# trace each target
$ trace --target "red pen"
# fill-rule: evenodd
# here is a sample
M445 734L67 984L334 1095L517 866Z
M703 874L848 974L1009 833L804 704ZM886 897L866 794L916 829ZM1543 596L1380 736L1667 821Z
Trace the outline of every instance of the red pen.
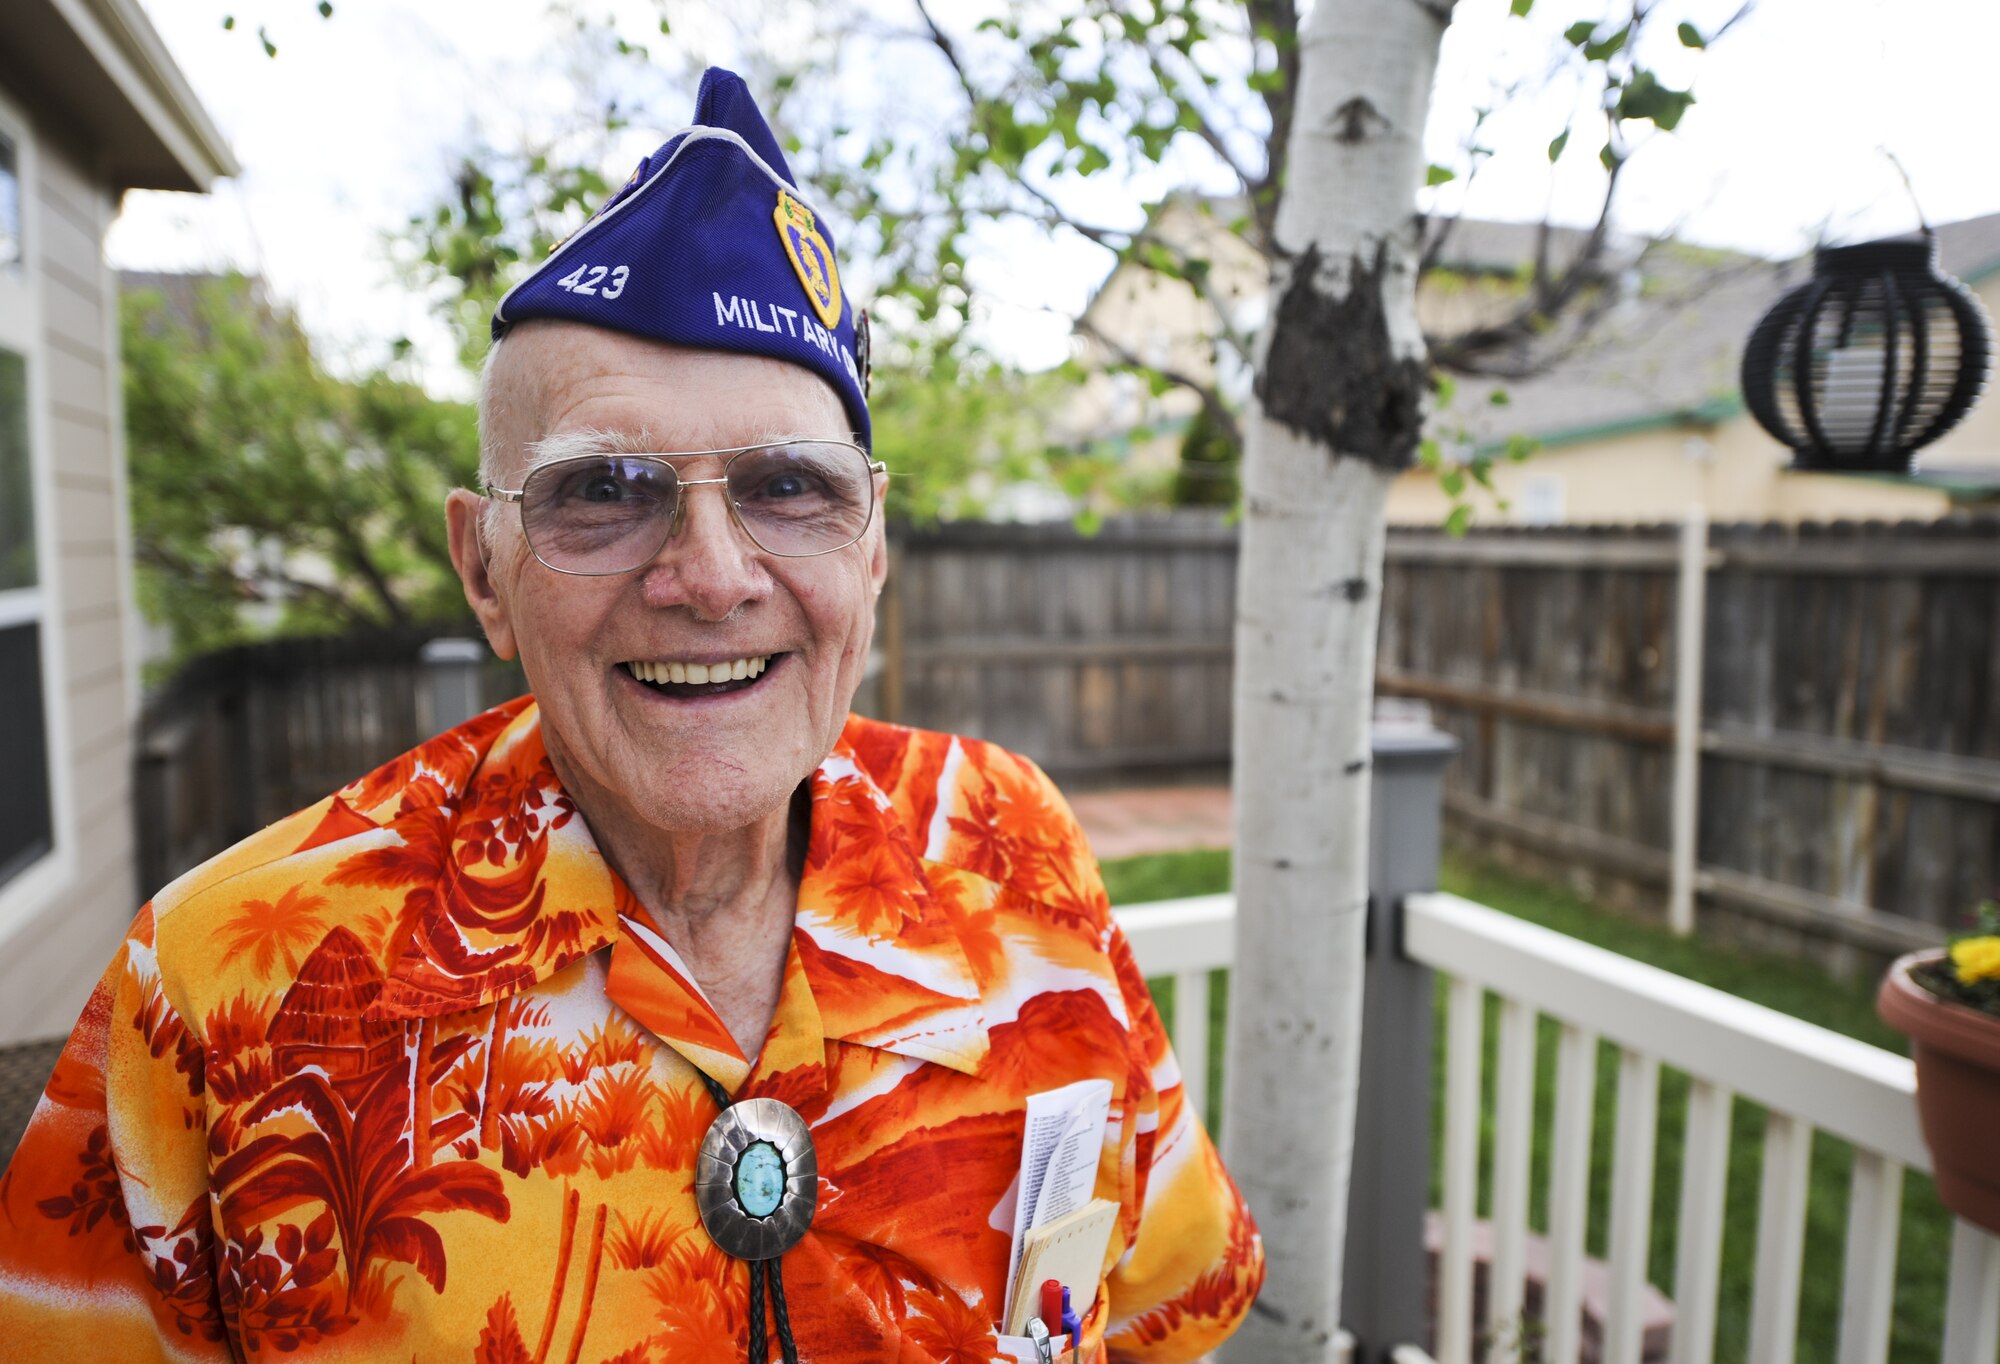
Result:
M1062 1286L1058 1280L1048 1279L1042 1284L1040 1292L1041 1311L1040 1318L1052 1336L1062 1331Z

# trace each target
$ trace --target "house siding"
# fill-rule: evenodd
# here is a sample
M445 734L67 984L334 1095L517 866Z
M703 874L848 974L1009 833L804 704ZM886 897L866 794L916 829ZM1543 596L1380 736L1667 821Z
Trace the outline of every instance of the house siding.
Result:
M101 243L114 209L110 191L96 183L78 152L38 127L35 174L26 185L25 228L34 235L29 258L40 290L40 336L30 362L43 370L41 451L52 475L38 485L54 502L44 523L55 531L41 558L50 608L44 619L46 647L54 650L62 705L53 708L52 759L65 770L56 784L58 838L70 842L56 854L70 873L20 919L0 950L0 1042L61 1034L71 1027L136 908L134 839L130 823L134 693L129 641L130 579L124 524L117 337Z

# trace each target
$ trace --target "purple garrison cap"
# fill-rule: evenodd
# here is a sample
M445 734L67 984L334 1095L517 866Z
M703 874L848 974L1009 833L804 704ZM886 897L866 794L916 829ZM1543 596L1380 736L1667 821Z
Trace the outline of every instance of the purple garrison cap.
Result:
M830 229L795 187L789 166L742 78L713 66L702 76L693 122L640 162L628 182L497 305L491 324L496 342L514 324L533 318L558 318L704 349L769 356L806 366L837 389L863 446L872 440L866 393L868 362L867 323L842 287Z

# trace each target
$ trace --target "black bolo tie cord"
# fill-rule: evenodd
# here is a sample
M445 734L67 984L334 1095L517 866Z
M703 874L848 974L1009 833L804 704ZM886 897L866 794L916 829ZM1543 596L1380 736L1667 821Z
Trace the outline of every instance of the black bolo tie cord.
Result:
M764 1301L767 1270L770 1284L771 1311L776 1323L779 1344L784 1364L799 1364L799 1356L791 1328L782 1279L781 1256L767 1261L749 1260L749 1332L748 1357L750 1364L769 1364ZM734 1102L721 1084L704 1072L697 1071L719 1109L727 1110Z

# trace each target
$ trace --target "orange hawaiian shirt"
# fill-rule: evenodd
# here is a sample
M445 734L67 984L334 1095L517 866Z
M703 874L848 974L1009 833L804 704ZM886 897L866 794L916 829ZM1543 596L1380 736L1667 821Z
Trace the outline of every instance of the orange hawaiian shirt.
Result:
M535 704L524 698L452 730L178 879L143 909L76 1027L0 1189L0 1337L9 1361L305 1358L500 1364L675 1364L745 1358L748 1270L709 1241L691 1195L696 1150L716 1111L696 1067L737 1097L776 1096L802 1113L818 1148L819 1194L812 1229L781 1261L792 1327L804 1360L963 1364L994 1359L1027 1095L1093 1077L1114 1085L1095 1189L1122 1208L1084 1334L1087 1360L1188 1360L1221 1341L1246 1311L1263 1278L1262 1247L1251 1219L1184 1096L1174 1057L1080 833L1052 785L1032 764L991 745L854 718L811 782L811 833L780 1001L760 1055L746 1059L675 953L606 863L545 756Z

